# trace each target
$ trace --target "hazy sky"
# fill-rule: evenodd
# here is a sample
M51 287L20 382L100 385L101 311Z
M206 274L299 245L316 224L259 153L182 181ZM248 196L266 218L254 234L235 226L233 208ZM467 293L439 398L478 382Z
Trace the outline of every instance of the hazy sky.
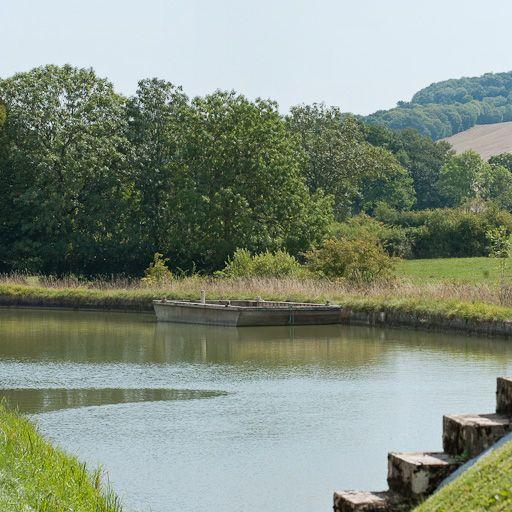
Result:
M132 94L140 78L157 76L183 86L188 95L204 94L217 89L234 89L252 98L259 97L277 99L283 112L296 103L325 102L355 113L367 113L392 106L400 99L409 99L416 90L433 82L449 78L512 70L512 0L254 0L0 0L1 42L0 77L52 62L94 68L99 75L109 77L121 93Z

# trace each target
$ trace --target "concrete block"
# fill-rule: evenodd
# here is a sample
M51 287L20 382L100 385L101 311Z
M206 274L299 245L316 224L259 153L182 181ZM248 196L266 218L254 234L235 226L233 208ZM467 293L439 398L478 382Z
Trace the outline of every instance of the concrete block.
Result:
M456 456L460 456L464 458L471 458L479 454L491 446L511 430L511 418L509 417L497 414L461 414L459 415L448 415L443 417L443 448L445 453Z
M443 479L453 472L460 464L459 460L451 456L444 453L412 452L406 452L402 453L389 453L388 458L388 483L390 490L401 495L415 500L426 497L434 492Z
M354 491L351 490L347 491L334 492L334 512L353 512L357 511L364 512L389 512L392 510L388 502L388 493L384 492Z
M497 380L496 403L496 412L499 414L508 415L512 416L512 377L499 377Z

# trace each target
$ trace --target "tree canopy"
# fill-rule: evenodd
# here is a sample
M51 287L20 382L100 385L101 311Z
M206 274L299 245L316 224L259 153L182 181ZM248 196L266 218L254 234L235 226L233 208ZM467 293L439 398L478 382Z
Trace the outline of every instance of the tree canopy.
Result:
M448 80L432 84L416 93L410 102L400 102L396 107L389 110L381 110L365 118L370 123L381 124L393 129L413 128L435 140L446 137L467 129L477 124L488 124L512 121L512 72L505 73L488 73L483 76Z
M233 91L220 91L190 99L179 86L157 78L141 79L135 93L127 98L117 93L111 83L90 69L48 65L0 81L0 271L94 274L141 274L156 253L174 269L212 271L219 269L236 254L283 256L283 261L302 261L335 233L364 229L349 219L367 216L412 219L410 209L465 208L478 204L479 211L512 210L512 155L498 155L485 162L473 151L455 155L447 142L436 142L412 129L394 131L379 124L369 124L322 104L295 106L284 116L272 100L251 100ZM457 211L446 231L445 241L433 252L426 251L441 224L443 213L430 214L432 229L418 225L403 233L398 226L382 227L377 221L364 224L379 232L383 247L391 254L440 254L457 227L478 221ZM488 217L475 231L478 242L472 253L482 252L482 233ZM424 98L449 98L449 93L433 92ZM421 94L415 104L422 108L425 100ZM508 85L504 84L493 97L498 97Z
M352 213L371 212L380 201L398 209L409 208L414 202L414 191L411 177L398 161L387 149L373 146L365 140L363 131L359 123L353 118L342 115L338 108L315 104L292 107L287 122L290 130L298 135L307 158L304 173L310 189L314 191L321 189L334 195L334 210L337 218L343 218Z
M255 252L283 249L297 254L321 239L332 219L331 198L321 191L310 193L302 174L305 154L297 139L288 130L274 103L261 100L253 102L236 93L220 92L191 100L176 86L156 79L142 80L134 97L124 98L115 92L111 83L99 77L91 70L70 67L46 66L0 81L0 97L6 106L7 119L2 133L0 211L1 261L4 268L51 272L141 272L154 252L160 251L184 268L217 269L239 246Z

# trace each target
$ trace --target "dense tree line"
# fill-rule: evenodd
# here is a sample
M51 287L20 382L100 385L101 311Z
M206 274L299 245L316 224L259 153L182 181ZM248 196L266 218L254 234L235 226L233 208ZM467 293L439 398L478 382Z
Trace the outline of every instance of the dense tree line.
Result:
M158 249L173 258L173 263L188 268L192 265L210 269L221 265L230 253L242 246L254 251L283 249L296 253L320 239L331 219L331 199L320 191L310 194L301 173L305 155L296 138L288 130L274 103L260 100L253 102L233 93L218 92L206 97L189 100L179 88L160 80L142 80L134 97L126 99L117 94L109 82L96 76L93 71L65 67L48 66L22 73L0 82L0 95L8 113L3 127L0 202L2 206L0 230L1 248L0 258L4 267L56 272L139 272Z
M493 208L512 210L512 161L510 155L500 155L485 163L474 152L455 156L446 142L435 142L414 130L394 131L380 125L368 124L321 104L294 106L286 116L280 114L275 102L259 99L254 102L234 92L218 91L204 97L189 98L180 87L158 79L142 79L133 97L119 95L108 80L98 77L93 70L49 65L0 80L0 271L16 270L51 273L127 273L140 275L157 251L170 259L173 269L213 271L220 268L240 248L255 254L282 252L301 258L334 233L345 234L367 229L362 223L349 221L388 211L400 216L412 210L439 208L484 208L480 205L493 203ZM406 248L409 238L395 221L379 234L383 245L394 255L418 254Z
M393 129L413 128L435 140L449 136L472 127L477 124L490 124L508 121L512 121L512 72L506 73L488 73L480 77L453 79L433 84L417 92L410 102L400 102L394 109L379 111L367 117L366 121L377 124L381 124Z

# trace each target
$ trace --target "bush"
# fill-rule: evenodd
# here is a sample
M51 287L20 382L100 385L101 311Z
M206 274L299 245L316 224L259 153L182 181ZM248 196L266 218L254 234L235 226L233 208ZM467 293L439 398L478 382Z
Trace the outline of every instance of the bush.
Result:
M309 269L322 277L333 278L342 278L357 284L365 284L391 278L394 270L394 259L389 256L380 244L370 237L363 237L356 239L350 239L345 237L325 239L320 247L309 251L305 254Z
M385 211L381 209L377 214L380 221L404 228L412 245L411 255L415 258L438 258L486 256L489 252L487 233L500 226L504 226L508 231L512 233L512 214L491 204L481 204L477 207L471 208L464 207L427 210L416 212L409 212Z
M216 274L220 276L234 278L257 277L304 277L306 272L305 270L296 259L285 251L278 251L274 253L267 251L253 255L246 249L237 249L232 258L229 258L224 269Z
M145 271L145 276L141 280L142 283L149 286L165 284L173 280L173 275L171 271L167 266L168 258L163 258L163 255L159 253L155 253L154 256L153 261Z
M353 240L361 238L372 239L383 247L388 255L404 258L410 256L412 247L411 240L408 230L398 226L389 225L375 219L365 214L361 214L342 223L335 224L331 229L331 233L335 238L342 237Z

